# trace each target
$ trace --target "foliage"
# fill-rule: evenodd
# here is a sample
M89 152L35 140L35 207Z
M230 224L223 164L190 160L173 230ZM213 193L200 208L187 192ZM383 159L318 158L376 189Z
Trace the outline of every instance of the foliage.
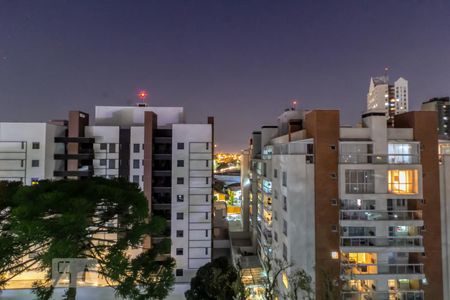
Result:
M237 296L236 289L239 286L238 281L240 281L238 274L232 265L228 261L227 257L220 257L205 265L198 269L195 277L191 281L191 286L190 290L186 291L185 294L187 300L228 300L233 299Z
M173 273L174 259L160 255L170 250L170 241L166 240L148 250L144 250L136 257L129 257L127 250L140 248L146 235L156 235L166 228L165 219L153 216L149 222L147 199L135 184L130 183L123 179L90 178L81 180L41 181L37 185L25 186L15 183L0 183L0 274L4 274L0 286L24 271L36 269L48 272L46 278L33 284L35 296L39 299L49 299L53 293L50 268L54 258L89 258L98 260L98 271L115 290L118 296L134 299L165 299L174 281ZM76 289L70 288L66 290L65 299L75 299Z

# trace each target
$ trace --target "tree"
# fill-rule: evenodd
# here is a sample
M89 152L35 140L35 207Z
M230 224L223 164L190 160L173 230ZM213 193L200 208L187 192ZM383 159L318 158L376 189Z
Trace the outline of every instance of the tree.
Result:
M287 277L288 277L289 289L288 293L283 297L291 300L297 300L301 299L310 300L314 300L313 296L314 292L312 286L312 278L307 272L302 269L298 269L290 273ZM298 297L302 294L302 298ZM298 293L301 291L302 293Z
M3 276L0 283L4 285L10 280L22 272L32 270L47 271L45 279L33 283L33 291L38 299L47 300L52 296L54 288L52 284L51 272L52 260L56 258L77 258L96 259L98 263L97 272L104 277L108 284L115 289L117 295L125 298L138 299L164 299L168 294L174 281L173 270L175 261L170 257L164 255L170 248L170 240L166 239L149 249L144 249L133 258L128 255L130 249L136 249L141 246L146 235L156 235L165 229L167 223L164 219L154 216L149 220L147 199L136 185L121 178L110 180L99 177L81 180L41 181L35 186L22 186L15 183L0 183L0 272ZM65 299L76 299L76 288L71 287L66 290Z
M187 300L227 300L234 299L237 295L236 289L237 283L240 279L235 269L228 261L227 257L221 257L216 259L215 259L198 269L195 277L191 279L191 286L190 290L186 291L185 294Z

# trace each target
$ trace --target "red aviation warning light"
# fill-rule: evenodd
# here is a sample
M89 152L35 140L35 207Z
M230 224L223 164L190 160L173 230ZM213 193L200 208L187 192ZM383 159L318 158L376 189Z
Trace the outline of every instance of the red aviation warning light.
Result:
M148 92L145 90L140 90L138 94L139 99L143 101L145 101L145 100L148 96Z
M297 105L298 101L296 99L292 99L292 108L294 111L297 107Z

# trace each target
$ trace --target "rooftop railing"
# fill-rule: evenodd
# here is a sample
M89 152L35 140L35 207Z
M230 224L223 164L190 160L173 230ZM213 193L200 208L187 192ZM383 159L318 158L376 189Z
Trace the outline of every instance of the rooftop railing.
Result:
M344 153L340 155L340 163L343 164L420 164L420 156L411 154L386 154L378 155L380 154L357 153Z
M345 264L341 264L341 275L365 275L388 274L423 274L424 272L423 264L347 264L343 263Z
M409 220L422 220L422 210L393 211L387 211L365 210L340 210L340 220L373 221L392 220L396 221Z
M423 247L423 237L419 236L414 236L412 237L341 237L341 243L340 243L342 247Z

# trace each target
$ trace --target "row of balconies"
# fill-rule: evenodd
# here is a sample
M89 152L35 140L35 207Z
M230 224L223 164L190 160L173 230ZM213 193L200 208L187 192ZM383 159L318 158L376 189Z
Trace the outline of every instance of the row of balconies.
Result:
M420 155L403 154L388 154L383 155L362 153L346 153L340 155L339 163L344 164L420 164Z
M341 292L341 299L344 300L424 300L424 292L421 290L398 290L396 291L388 291L384 292L370 291L365 292L355 291L345 291Z
M423 236L415 236L393 237L383 237L375 236L373 237L341 237L340 243L341 247L423 247Z
M388 220L399 221L422 220L422 210L416 210L394 211L388 211L366 210L340 210L340 220L371 221L383 221Z
M356 264L342 263L341 266L341 275L370 275L393 274L424 274L424 264Z

